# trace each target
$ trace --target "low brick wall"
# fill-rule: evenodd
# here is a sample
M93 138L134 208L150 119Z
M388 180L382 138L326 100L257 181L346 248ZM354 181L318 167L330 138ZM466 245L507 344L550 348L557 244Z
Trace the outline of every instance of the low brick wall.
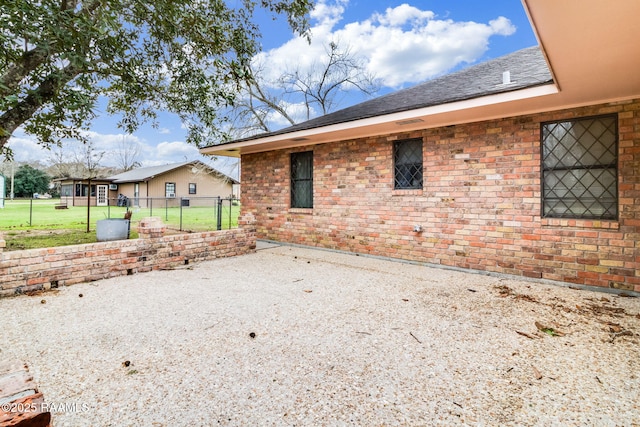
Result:
M240 227L236 229L173 235L164 235L158 231L158 221L146 222L152 226L152 230L139 229L139 234L144 238L30 250L2 252L4 245L0 245L0 297L9 296L108 278L182 266L193 262L245 254L254 250L256 245L255 221L250 215L239 220Z

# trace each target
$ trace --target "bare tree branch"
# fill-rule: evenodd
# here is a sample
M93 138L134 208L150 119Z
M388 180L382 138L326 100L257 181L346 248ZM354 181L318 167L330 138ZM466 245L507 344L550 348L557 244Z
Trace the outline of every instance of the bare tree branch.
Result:
M140 152L141 154L140 146L134 142L127 142L124 135L114 154L116 158L117 166L121 171L126 172L142 165L139 160Z
M291 125L296 124L296 118L291 107L304 107L307 121L317 111L321 114L326 114L337 108L341 102L340 96L349 91L356 91L366 95L373 95L380 89L375 77L367 72L365 61L347 49L341 49L336 42L331 42L325 50L326 58L318 62L307 71L303 71L300 67L296 67L291 71L284 73L275 81L266 81L261 78L264 70L263 66L252 65L252 80L247 81L243 96L237 101L230 113L233 125L231 132L236 138L274 130L274 116Z

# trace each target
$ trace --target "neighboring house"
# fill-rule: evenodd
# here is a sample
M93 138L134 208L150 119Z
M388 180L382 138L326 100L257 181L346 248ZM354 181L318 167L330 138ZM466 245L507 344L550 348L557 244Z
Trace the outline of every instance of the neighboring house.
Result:
M122 195L129 199L129 204L136 206L148 206L149 200L158 198L167 199L182 199L216 197L226 198L239 196L239 182L217 170L199 161L184 162L152 167L139 168L109 177L110 183L110 197L112 204L117 203L118 197Z
M107 206L109 195L109 188L110 180L107 178L97 178L93 180L89 180L85 178L61 178L53 180L59 185L61 202L69 206L87 206L88 203L91 206Z
M58 179L60 186L61 202L66 202L68 206L87 206L88 201L93 206L117 205L122 196L127 197L129 205L148 207L151 199L179 199L222 197L222 198L239 197L239 181L199 161L190 161L159 166L139 168L106 178L99 178L90 181L86 179L76 178L68 178Z
M436 265L640 292L640 26L635 22L640 14L640 1L566 0L562 1L522 0L541 46L527 49L278 131L201 149L201 153L241 157L243 178L242 211L256 215L258 238L404 259Z

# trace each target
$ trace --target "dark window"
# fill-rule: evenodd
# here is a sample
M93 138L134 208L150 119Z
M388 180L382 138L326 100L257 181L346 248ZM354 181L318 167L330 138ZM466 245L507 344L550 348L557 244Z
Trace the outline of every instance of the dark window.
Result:
M598 117L543 123L541 127L542 151L542 217L598 219L616 219L618 214L617 177L617 155L618 149L617 116L603 116Z
M423 168L422 139L411 139L409 140L395 141L394 146L394 189L422 189L423 185Z
M313 208L313 151L307 151L309 152L291 153L291 208Z
M75 184L75 196L78 197L87 197L88 195L89 186L86 184ZM91 185L91 197L95 196L95 185Z
M194 183L189 183L189 194L196 194L196 184Z

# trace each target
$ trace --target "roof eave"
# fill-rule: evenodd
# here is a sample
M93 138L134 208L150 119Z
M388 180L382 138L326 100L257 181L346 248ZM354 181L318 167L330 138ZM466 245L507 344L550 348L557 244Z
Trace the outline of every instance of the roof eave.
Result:
M558 93L556 86L551 81L541 85L453 102L414 109L324 126L285 133L268 135L200 149L202 154L235 157L246 154L324 143L342 139L353 139L450 125L493 118L501 116L509 103ZM482 113L483 109L497 105L505 105L501 112L488 115ZM477 113L469 115L470 110ZM462 116L460 112L468 112Z

